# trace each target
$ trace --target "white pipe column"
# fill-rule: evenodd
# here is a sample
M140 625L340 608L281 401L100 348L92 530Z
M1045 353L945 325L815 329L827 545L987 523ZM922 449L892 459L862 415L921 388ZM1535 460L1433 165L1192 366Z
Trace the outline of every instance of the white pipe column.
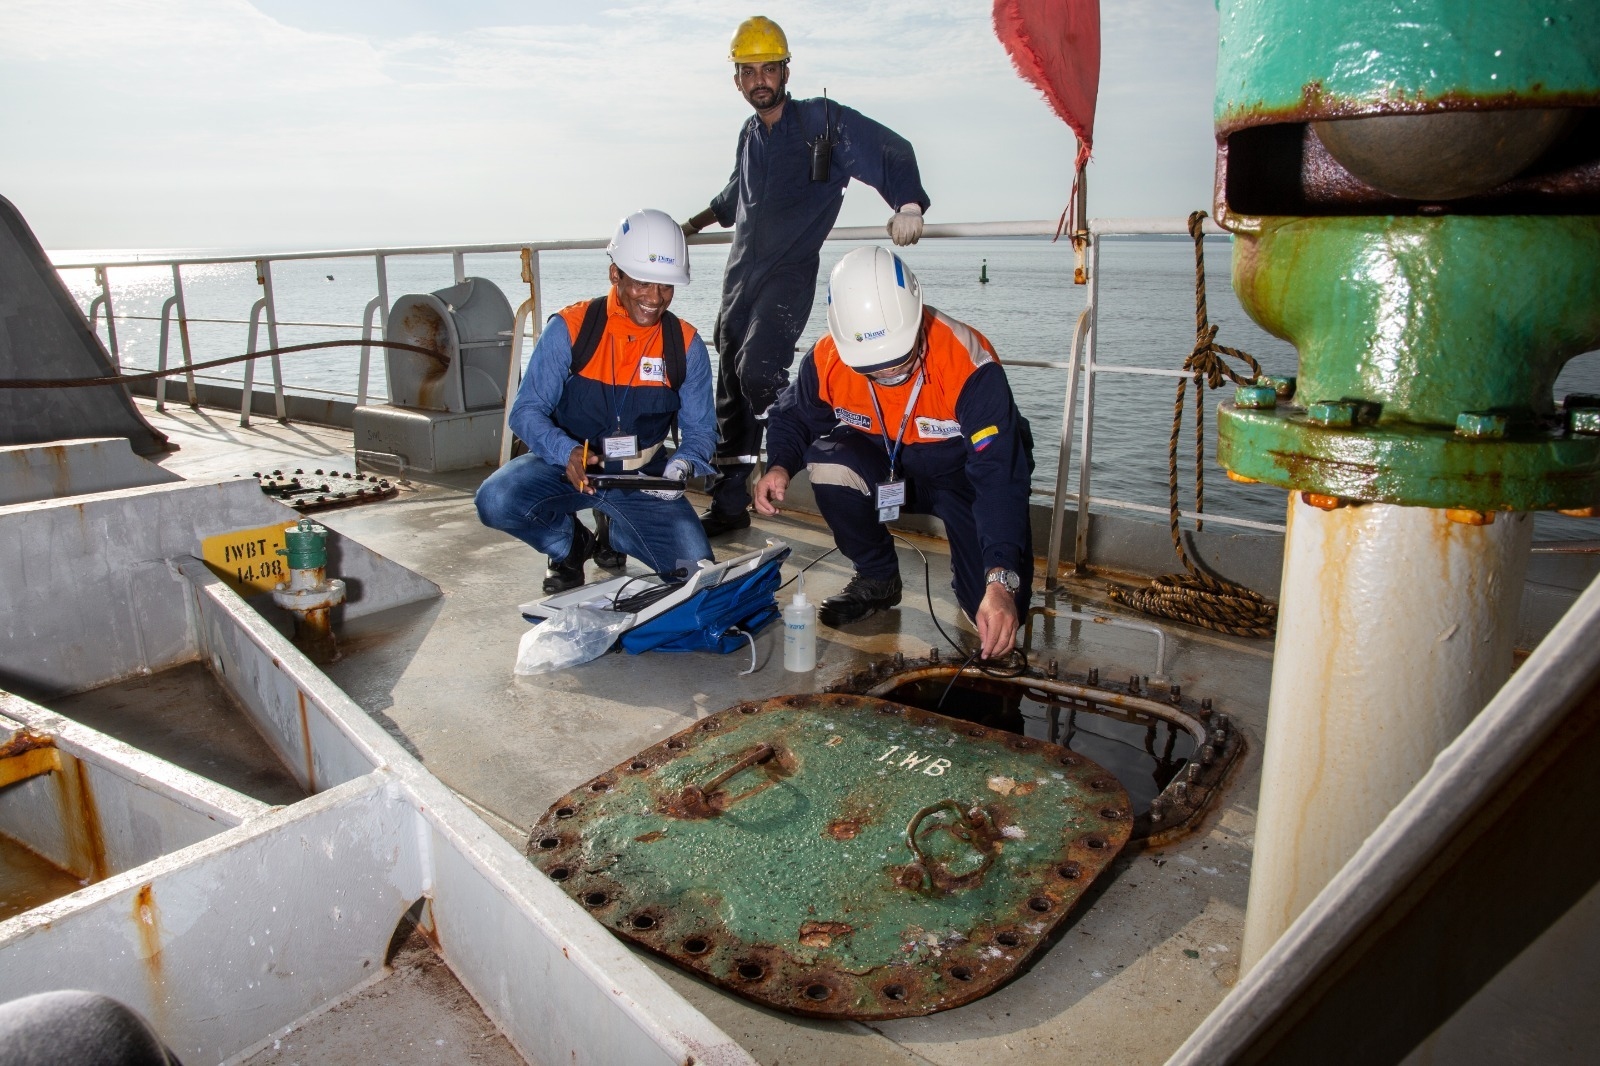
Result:
M1307 504L1298 492L1290 493L1282 588L1253 864L1241 955L1245 971L1258 960L1430 767L1436 755L1472 720L1508 677L1532 532L1531 515L1499 513L1491 525L1475 526L1450 521L1443 510L1373 503L1325 511Z

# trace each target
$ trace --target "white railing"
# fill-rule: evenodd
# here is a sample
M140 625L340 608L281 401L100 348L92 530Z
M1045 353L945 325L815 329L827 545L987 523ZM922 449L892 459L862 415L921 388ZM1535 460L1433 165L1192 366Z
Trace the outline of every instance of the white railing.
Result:
M490 244L342 249L257 255L58 262L57 270L94 269L97 292L87 309L92 330L104 306L109 346L114 365L122 365L115 323L149 317L115 315L108 272L115 268L171 267L174 291L162 307L157 369L168 369L171 325L175 318L185 368L194 365L187 327L191 321L248 325L247 353L257 352L261 323L266 325L267 349L277 349L279 325L357 328L353 324L280 322L271 280L273 263L310 260L372 260L376 274L377 294L364 309L355 401L359 407L370 402L371 341L376 327L385 340L389 302L388 260L405 256L451 256L455 282L465 281L467 255L525 254L531 279L529 298L518 307L513 330L513 354L506 396L511 396L520 379L522 346L530 323L543 322L541 252L604 249L606 239L593 239ZM1091 219L1085 307L1080 311L1066 360L1007 359L1005 365L1066 371L1055 485L1049 489L1033 486L1032 494L1052 496L1052 524L1047 555L1047 587L1055 587L1060 560L1072 457L1072 428L1075 414L1080 418L1076 501L1077 523L1072 558L1078 568L1088 563L1089 515L1096 509L1167 515L1166 508L1091 494L1095 387L1100 374L1124 374L1180 378L1187 375L1173 368L1099 364L1097 352L1100 248L1104 239L1150 235L1187 235L1186 221L1180 218ZM184 301L182 267L253 263L261 293L247 320L188 318ZM1055 235L1055 220L1008 222L930 224L924 229L924 240ZM1284 526L1216 513L1181 512L1182 517L1260 531L1282 533ZM250 425L256 359L247 360L240 409L240 426ZM828 235L831 241L882 240L882 227L839 227ZM276 418L287 422L282 372L278 356L270 357ZM697 234L689 243L700 245L727 244L732 231ZM193 370L186 372L188 405L198 405ZM156 384L156 409L165 409L166 378ZM1204 232L1215 235L1226 233L1207 219Z

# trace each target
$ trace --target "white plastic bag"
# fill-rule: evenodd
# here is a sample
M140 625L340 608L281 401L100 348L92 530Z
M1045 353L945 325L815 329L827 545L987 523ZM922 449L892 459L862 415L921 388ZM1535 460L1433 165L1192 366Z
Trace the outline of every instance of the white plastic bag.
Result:
M633 614L579 606L565 608L531 629L521 638L515 670L516 675L529 675L558 670L590 661L605 653L618 635L632 623Z

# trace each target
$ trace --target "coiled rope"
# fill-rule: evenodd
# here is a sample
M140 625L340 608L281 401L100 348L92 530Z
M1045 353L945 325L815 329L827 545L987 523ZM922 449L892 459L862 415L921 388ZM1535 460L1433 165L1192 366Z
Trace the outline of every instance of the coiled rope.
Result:
M448 356L435 350L414 344L373 339L369 340L344 340L315 342L264 350L156 371L85 378L23 379L0 380L0 389L80 388L132 383L185 374L248 360L326 348L367 346L409 351L431 358L446 368L450 361Z
M1168 452L1169 486L1169 529L1173 547L1186 573L1160 576L1144 589L1111 589L1109 598L1148 614L1175 619L1204 628L1241 636L1268 637L1274 634L1278 606L1251 589L1201 572L1189 557L1182 542L1178 496L1177 455L1186 392L1192 378L1194 386L1195 512L1204 513L1204 391L1220 388L1226 380L1238 385L1254 384L1261 372L1258 362L1246 352L1215 343L1218 326L1209 324L1206 302L1202 223L1207 213L1198 210L1188 217L1188 229L1195 246L1196 341L1182 369L1192 377L1178 380ZM1247 378L1229 366L1223 357L1231 357L1247 363L1251 372ZM1196 521L1196 531L1203 529L1203 519Z

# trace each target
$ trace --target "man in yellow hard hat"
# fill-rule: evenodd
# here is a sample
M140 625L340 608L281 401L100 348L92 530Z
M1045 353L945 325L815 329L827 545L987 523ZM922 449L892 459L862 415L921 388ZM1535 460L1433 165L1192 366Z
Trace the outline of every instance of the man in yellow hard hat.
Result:
M789 370L814 299L822 245L840 212L844 190L852 178L876 189L895 210L886 230L897 245L913 244L922 235L923 213L929 206L911 144L900 135L854 110L825 98L795 99L787 93L790 53L782 28L766 17L756 16L741 22L729 46L736 87L755 112L740 130L734 173L710 205L683 225L689 235L713 223L735 227L714 337L720 360L717 388L719 443L716 462L722 477L712 490L712 506L701 518L709 536L749 526L749 476L758 460L766 414L789 379Z

